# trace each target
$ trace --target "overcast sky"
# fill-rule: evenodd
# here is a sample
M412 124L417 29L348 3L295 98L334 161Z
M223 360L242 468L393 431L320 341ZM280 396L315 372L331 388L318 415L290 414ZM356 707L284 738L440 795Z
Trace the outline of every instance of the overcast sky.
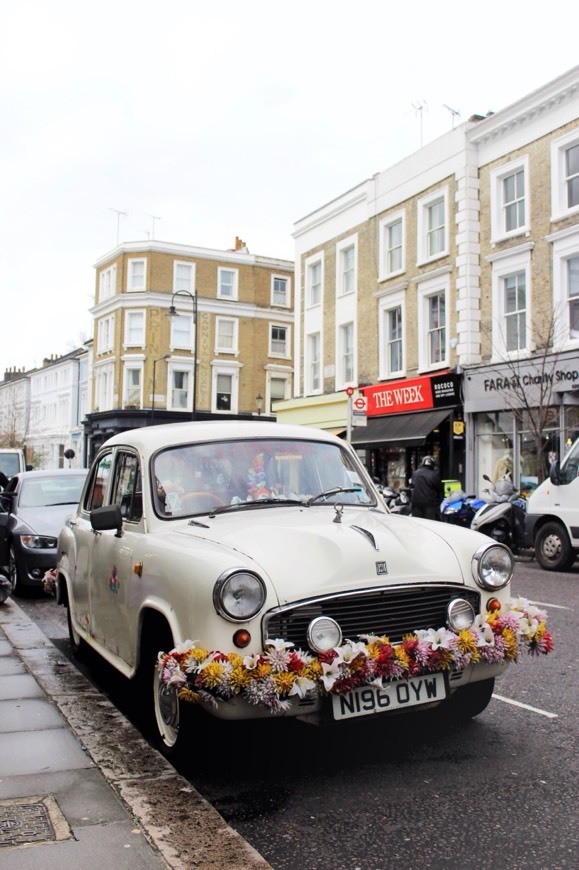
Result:
M225 250L240 236L253 254L293 259L292 224L303 216L415 150L474 114L500 110L576 65L576 0L559 0L538 12L527 4L490 0L484 3L375 0L297 0L285 3L259 0L173 0L167 3L148 0L0 0L0 291L1 297L0 380L6 368L40 366L44 357L69 352L90 335L95 261L122 241L154 239Z

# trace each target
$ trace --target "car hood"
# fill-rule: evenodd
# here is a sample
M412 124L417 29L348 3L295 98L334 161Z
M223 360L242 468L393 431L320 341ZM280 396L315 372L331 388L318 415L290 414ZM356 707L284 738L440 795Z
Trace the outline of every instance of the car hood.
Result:
M457 557L448 539L456 536L456 529L449 535L445 524L385 514L355 507L345 506L339 523L333 506L306 508L269 507L218 515L213 518L198 518L211 528L189 525L184 532L231 549L241 557L238 562L254 568L268 577L281 604L313 595L324 595L351 589L411 582L465 582ZM471 539L467 549L471 555L475 548Z
M15 516L16 521L13 532L24 534L33 533L45 536L57 537L64 524L65 519L75 511L77 505L71 504L59 505L41 507L19 508Z

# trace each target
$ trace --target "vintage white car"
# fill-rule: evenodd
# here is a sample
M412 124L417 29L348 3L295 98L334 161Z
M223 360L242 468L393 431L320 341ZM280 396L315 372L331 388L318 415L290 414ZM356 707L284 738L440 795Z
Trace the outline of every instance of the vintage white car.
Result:
M541 612L509 597L513 563L510 551L488 537L447 524L390 514L355 451L337 437L309 427L230 421L153 426L116 435L103 445L93 463L76 513L69 518L58 540L56 599L67 607L70 638L75 650L87 643L126 677L142 681L159 745L169 755L180 749L193 701L199 714L234 719L290 715L319 723L443 704L467 716L477 715L489 704L495 679L523 648L547 652L551 641Z

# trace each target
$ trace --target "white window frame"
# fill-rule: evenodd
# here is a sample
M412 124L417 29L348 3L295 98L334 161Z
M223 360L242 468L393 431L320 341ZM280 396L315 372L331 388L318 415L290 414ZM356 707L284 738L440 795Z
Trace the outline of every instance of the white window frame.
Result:
M355 321L351 320L337 325L336 344L336 390L340 390L350 386L357 386L357 381L356 372L357 368L356 349L356 334ZM345 337L348 332L351 336L351 371L347 372Z
M228 267L218 267L217 298L233 301L237 301L238 297L238 283L239 277L237 269ZM222 276L225 272L233 274L233 280L231 286L231 293L226 293L222 292L223 285L222 280Z
M428 372L448 367L449 363L450 299L450 279L448 273L420 282L417 289L418 313L417 321L418 325L418 369L422 372ZM444 295L445 301L445 322L444 327L445 333L442 359L436 361L430 361L430 328L429 315L431 297Z
M290 357L290 347L291 339L290 328L288 324L270 323L269 326L269 344L268 355L271 357L275 357L287 359ZM285 336L284 349L282 350L274 349L273 329L281 329L285 330Z
M307 258L304 264L305 278L305 308L311 308L318 307L323 304L324 292L324 257L319 254L314 256ZM319 284L312 285L311 281L312 275L312 269L319 265ZM312 286L319 287L319 298L312 298Z
M173 264L173 293L180 291L188 292L195 296L195 268L196 264L186 261L175 260ZM180 280L179 271L185 269L189 272L189 279L185 287Z
M379 226L379 281L383 281L401 274L405 273L405 260L406 252L405 235L406 231L405 222L405 211L399 211L380 221ZM400 255L401 263L400 267L396 269L390 269L390 256L392 249L389 245L389 236L391 228L398 224L401 224L401 236Z
M171 318L170 337L170 350L186 350L193 351L194 347L194 326L192 314L178 314ZM187 340L182 340L179 336L184 335L187 334ZM183 327L180 329L177 327Z
M579 348L579 338L570 337L569 308L568 265L569 260L579 256L579 228L573 227L564 231L553 239L553 308L555 320L555 342L559 350L574 350Z
M321 394L323 391L323 376L322 361L323 357L322 342L322 332L317 330L306 335L305 340L305 362L304 369L306 384L306 394L313 395ZM317 340L317 352L318 356L317 360L313 358L312 350L315 340ZM318 383L316 387L315 383L316 379Z
M237 318L223 317L217 316L215 322L215 353L238 354L239 352L238 340L239 322ZM221 329L226 324L232 324L233 327L231 335L232 339L232 345L228 346L222 343L223 336Z
M513 251L512 249L503 255L492 256L488 258L492 264L492 361L497 362L507 360L514 360L527 357L532 348L531 326L532 294L531 269L531 253L532 245L525 245L523 250ZM526 342L525 347L515 351L508 351L506 342L505 305L505 281L507 277L525 272L525 330Z
M100 318L97 323L97 354L107 353L114 349L115 315L111 314L106 317Z
M94 394L95 398L93 411L105 411L113 409L114 393L114 363L111 362L104 365L98 364L94 366Z
M212 394L211 398L212 406L212 413L225 414L238 414L238 408L239 378L240 365L233 365L213 364L212 371ZM228 410L218 409L217 404L217 395L218 379L220 375L231 376L231 408Z
M289 308L291 304L291 286L290 277L276 274L271 274L271 305L277 307ZM285 298L283 302L276 300L275 295L276 295L275 286L277 281L285 283Z
M192 411L193 405L193 395L194 379L195 375L193 362L179 360L168 362L167 371L167 409L175 411ZM179 404L175 404L173 400L175 387L174 384L174 376L179 373L185 373L188 377L188 381L185 400L185 406Z
M137 347L144 348L146 341L146 313L145 309L129 309L125 311L124 336L123 347ZM130 332L136 328L130 326L130 321L141 317L140 336L134 339L130 339Z
M358 242L357 235L353 235L336 243L336 295L341 297L355 294L357 290L358 250ZM350 264L347 263L346 258L350 251L352 252L352 260Z
M566 153L569 148L579 144L579 127L564 136L553 141L551 147L551 220L556 220L579 213L579 203L573 206L568 207L567 190L566 159Z
M448 200L449 194L447 185L418 200L417 205L417 261L418 265L435 261L449 254L449 239L450 233ZM432 255L428 253L428 246L429 226L428 219L430 208L440 201L444 203L444 247Z
M274 414L275 412L272 407L273 402L285 401L291 397L291 387L292 379L290 374L284 372L282 373L273 371L268 374L266 389L265 407L266 409L265 413ZM271 392L271 382L274 380L279 381L284 383L284 394L283 398L276 397L272 397Z
M142 292L146 291L147 285L147 258L130 258L127 262L127 292ZM143 264L143 271L142 280L137 283L135 281L134 269L137 264Z
M530 184L529 157L525 155L490 171L491 222L491 243L529 233L530 229ZM523 195L525 214L525 220L522 225L511 230L506 229L506 205L504 193L504 184L506 179L522 170L524 174Z
M405 299L405 293L401 291L379 299L379 379L387 379L406 375L406 352L405 329L406 320ZM396 310L400 310L402 327L401 348L401 368L395 369L390 366L390 339L389 328L390 314Z
M114 264L101 272L99 278L99 302L100 302L116 294L116 282L117 266Z
M126 360L123 365L123 396L122 401L123 407L132 406L136 405L139 409L143 409L143 382L144 384L143 373L144 369L143 362ZM138 397L138 402L129 402L129 391L133 389L129 384L129 372L139 372Z

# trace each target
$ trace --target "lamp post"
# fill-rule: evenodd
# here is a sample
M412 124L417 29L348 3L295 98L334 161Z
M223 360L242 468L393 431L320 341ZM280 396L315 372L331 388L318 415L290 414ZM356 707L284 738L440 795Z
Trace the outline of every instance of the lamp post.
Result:
M258 416L260 416L263 408L263 398L259 392L255 399L256 403L257 412Z
M180 289L173 292L170 306L167 314L171 318L178 316L174 302L177 295L186 295L191 299L192 305L193 322L194 328L194 347L193 370L194 379L193 383L192 402L192 419L196 420L197 366L197 293L194 294L187 290Z
M156 366L159 361L165 360L170 358L170 354L165 354L164 356L153 361L153 367L152 390L152 402L151 417L151 421L154 422L155 412L155 400L156 378Z

